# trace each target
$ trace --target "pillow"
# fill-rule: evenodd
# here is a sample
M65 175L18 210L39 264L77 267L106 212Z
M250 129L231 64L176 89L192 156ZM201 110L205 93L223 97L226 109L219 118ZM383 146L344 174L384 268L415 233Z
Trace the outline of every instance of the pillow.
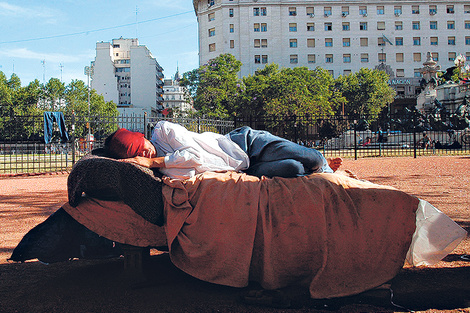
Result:
M68 179L68 197L70 205L77 206L84 194L90 197L105 200L111 200L122 201L128 205L138 214L150 222L159 226L163 226L163 206L161 173L135 164L123 162L103 156L95 151L94 153L85 156L74 165Z

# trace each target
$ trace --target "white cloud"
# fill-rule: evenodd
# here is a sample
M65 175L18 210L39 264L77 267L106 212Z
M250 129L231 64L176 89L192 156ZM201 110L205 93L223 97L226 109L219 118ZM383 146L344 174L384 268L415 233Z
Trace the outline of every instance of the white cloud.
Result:
M43 22L50 23L55 23L57 18L61 16L60 12L54 9L42 6L40 7L23 7L16 5L10 4L6 2L0 2L0 16L10 17L16 19L36 19L40 18Z
M44 53L32 51L28 49L24 48L19 48L15 49L0 49L0 56L18 59L40 60L40 61L44 60L47 62L63 62L72 63L81 62L85 58L90 58L90 55L88 53L85 55L69 55L57 53Z

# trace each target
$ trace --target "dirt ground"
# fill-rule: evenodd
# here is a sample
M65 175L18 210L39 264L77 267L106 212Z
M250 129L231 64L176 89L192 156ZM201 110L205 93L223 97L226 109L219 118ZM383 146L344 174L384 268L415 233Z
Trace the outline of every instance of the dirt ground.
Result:
M144 276L129 270L123 270L123 258L102 260L82 260L46 265L33 261L19 264L7 262L7 259L24 234L59 208L67 199L66 186L67 174L28 177L0 178L0 312L329 312L404 312L408 310L432 312L470 312L470 262L460 257L470 254L470 241L468 237L446 258L434 266L417 268L405 267L391 282L393 298L389 290L378 290L351 297L326 301L316 301L309 299L307 291L297 287L287 288L283 291L291 299L292 308L286 309L246 305L239 298L249 288L239 289L209 284L190 277L172 266L167 254L158 254L154 251L144 270ZM433 157L416 158L367 158L356 160L346 159L342 168L352 170L362 179L386 185L390 185L425 199L455 220L462 227L470 232L470 156Z

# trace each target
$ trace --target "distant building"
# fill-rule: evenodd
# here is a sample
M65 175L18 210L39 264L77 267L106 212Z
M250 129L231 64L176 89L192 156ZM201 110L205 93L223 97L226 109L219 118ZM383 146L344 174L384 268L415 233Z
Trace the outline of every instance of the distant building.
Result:
M95 89L97 93L104 96L105 101L112 101L116 103L118 110L121 114L130 115L132 114L141 115L147 112L148 116L156 116L163 108L163 69L152 55L147 47L138 44L138 39L113 39L112 42L98 42L96 45L96 55L95 60L92 64L93 72L91 78L91 88Z
M164 84L163 88L164 92L163 100L164 113L169 111L164 109L170 109L178 114L180 113L184 115L186 113L194 110L191 101L189 103L187 100L187 87L180 86L179 82L182 77L180 76L178 69L173 79L164 79Z
M313 69L319 66L327 70L335 77L355 72L362 68L378 68L386 70L391 76L390 84L397 91L396 106L415 105L417 96L420 92L421 66L426 59L426 52L431 52L432 59L440 63L443 68L451 67L457 55L462 54L470 61L470 4L468 0L421 0L417 1L399 0L391 1L345 0L341 1L333 0L319 2L311 0L192 0L198 20L199 42L199 61L201 65L221 54L230 53L243 63L239 76L252 75L259 68L271 63L290 68L304 66Z

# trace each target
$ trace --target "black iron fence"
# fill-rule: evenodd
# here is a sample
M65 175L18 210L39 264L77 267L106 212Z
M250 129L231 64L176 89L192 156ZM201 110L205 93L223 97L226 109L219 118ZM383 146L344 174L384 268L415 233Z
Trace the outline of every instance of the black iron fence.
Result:
M414 156L456 154L468 154L470 149L470 128L450 129L441 128L434 130L417 118L391 117L387 116L379 119L360 119L344 116L321 119L312 118L257 119L253 118L229 120L215 120L199 118L166 118L166 120L181 124L191 131L200 132L209 131L224 134L238 127L246 125L256 129L265 130L303 145L320 150L327 156L353 157L357 158L379 156ZM64 126L62 130L59 124L53 122L51 134L44 128L47 122L43 116L18 116L0 117L0 175L68 171L77 160L94 148L103 146L105 138L120 127L135 131L143 132L149 138L156 122L162 119L145 116L121 116L117 117L95 116L71 116L64 116ZM50 141L45 139L50 134Z

